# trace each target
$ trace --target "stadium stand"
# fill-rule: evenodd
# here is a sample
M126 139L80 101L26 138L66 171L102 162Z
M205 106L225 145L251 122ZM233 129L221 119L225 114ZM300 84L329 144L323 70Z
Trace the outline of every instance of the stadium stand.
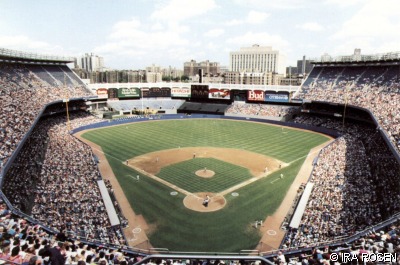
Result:
M341 121L323 118L304 116L300 116L294 121L333 128L344 131L344 135L322 151L315 166L310 180L314 185L313 192L302 220L300 228L289 232L286 242L286 246L309 246L315 243L330 241L342 237L351 235L386 219L399 211L398 205L400 197L399 189L393 184L400 180L400 177L397 172L400 168L395 158L378 133L369 127L353 123L343 128ZM381 194L384 189L386 194Z
M217 114L224 114L229 105L227 104L204 103L197 102L186 102L182 104L178 110L178 113L185 113L189 114L196 113Z
M258 104L252 103L234 102L226 109L225 114L228 115L232 115L232 114L241 116L258 117L275 117L282 118L287 116L291 116L299 111L299 106L290 106L272 105Z
M182 100L165 99L159 100L153 100L148 99L144 100L130 100L116 101L112 101L108 103L109 107L116 111L124 111L129 110L127 111L136 110L141 110L142 108L147 109L153 110L166 109L177 109L185 102Z
M297 98L312 101L330 102L342 104L342 112L338 112L339 107L323 103L302 104L302 114L299 107L287 107L246 103L222 104L186 102L179 100L145 100L147 107L154 109L178 109L184 113L220 113L275 117L294 116L294 122L336 130L343 135L320 152L309 180L314 186L298 229L289 228L282 245L283 250L266 256L275 264L328 264L333 253L350 253L360 258L362 253L394 253L400 255L400 225L397 220L400 209L400 168L397 158L383 136L387 135L395 147L400 151L400 114L398 107L400 100L400 65L393 63L389 64L348 66L316 65L310 74ZM0 200L1 259L8 264L54 264L133 264L139 262L146 264L168 264L213 265L226 264L221 257L155 256L135 253L122 247L126 242L119 227L111 227L96 181L101 179L93 154L88 147L70 135L65 120L65 106L60 100L64 98L78 98L92 95L67 66L0 63L0 169L3 173L2 190L7 197ZM78 109L85 109L84 101L71 102L70 130L96 123L100 120ZM116 111L142 107L143 102L136 100L109 103ZM247 258L225 259L231 264L261 264L249 255ZM369 109L377 120L378 127L365 110L347 109L352 105ZM110 182L104 181L115 205L118 206ZM8 207L6 198L18 210L28 215L17 215ZM124 220L121 209L116 207L120 219ZM92 244L86 240L98 240L99 244ZM59 253L60 260L54 260Z
M55 101L68 97L70 98L86 96L91 96L90 92L84 86L80 85L74 87L70 86L65 89L63 85L50 85L36 74L28 69L33 65L0 63L0 110L0 171L24 136L29 130L40 112L46 104ZM51 70L45 71L46 75L50 76ZM71 77L74 74L70 73Z
M301 92L297 97L303 99L353 105L369 109L378 120L380 125L385 129L393 143L400 151L400 113L398 110L398 105L400 101L400 66L394 63L365 66L343 66L339 67L325 66L315 66L310 76L312 81L306 81Z

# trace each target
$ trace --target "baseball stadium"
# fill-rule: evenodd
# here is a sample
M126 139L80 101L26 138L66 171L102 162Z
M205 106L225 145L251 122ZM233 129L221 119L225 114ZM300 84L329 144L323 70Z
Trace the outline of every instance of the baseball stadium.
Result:
M52 243L70 253L65 264L76 264L80 254L93 253L91 263L100 263L101 259L118 259L120 264L159 264L164 260L194 265L212 260L241 264L300 264L305 261L320 265L336 256L372 248L397 254L400 206L400 111L400 53L363 55L355 60L344 57L314 62L313 69L301 86L279 86L189 83L128 83L87 85L67 66L74 58L34 54L0 48L0 169L2 242L25 246L24 252L45 250ZM7 264L22 264L4 257L0 257Z

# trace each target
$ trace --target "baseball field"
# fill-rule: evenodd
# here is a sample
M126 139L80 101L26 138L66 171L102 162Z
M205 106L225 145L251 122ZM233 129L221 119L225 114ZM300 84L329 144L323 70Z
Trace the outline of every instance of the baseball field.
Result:
M295 177L311 149L329 140L327 136L311 132L262 123L216 119L182 119L139 122L93 130L84 133L82 137L100 148L135 214L143 216L146 225L139 228L146 233L152 247L168 249L172 251L223 252L235 252L245 249L255 249L263 235L255 225L255 221L264 220L278 209ZM203 203L207 197L209 202L205 207Z

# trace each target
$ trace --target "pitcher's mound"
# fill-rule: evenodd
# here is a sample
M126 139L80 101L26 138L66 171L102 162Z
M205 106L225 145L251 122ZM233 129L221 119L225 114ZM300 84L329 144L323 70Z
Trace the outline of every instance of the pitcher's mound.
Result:
M202 169L201 170L197 170L195 173L197 176L205 178L210 178L214 176L215 174L215 172L211 170L205 169L207 170Z
M201 192L197 193L192 194L194 195L189 195L184 198L183 202L186 208L190 209L194 211L203 212L210 212L217 211L221 209L226 205L226 201L224 197L221 195L217 195L213 193L204 192ZM207 195L211 198L207 206L203 206L203 202Z

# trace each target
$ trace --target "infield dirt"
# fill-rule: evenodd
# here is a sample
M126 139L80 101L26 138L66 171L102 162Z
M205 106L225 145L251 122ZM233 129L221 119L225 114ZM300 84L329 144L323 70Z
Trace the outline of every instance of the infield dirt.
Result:
M204 157L210 157L248 168L254 177L251 179L236 186L217 194L214 194L206 191L193 194L187 192L183 204L188 208L200 212L207 212L220 210L227 204L224 195L237 189L259 178L264 177L280 168L288 165L273 158L263 155L239 149L205 147L179 148L165 150L149 153L121 162L126 164L150 177L160 180L156 175L163 167L190 159ZM101 147L81 137L84 131L75 134L75 136L92 147L93 152L100 159L99 168L103 177L111 182L117 199L124 215L128 220L129 227L124 230L130 246L147 249L152 247L149 242L146 233L156 228L150 229L143 217L134 213L123 191L102 151ZM260 232L263 236L257 248L260 251L269 251L277 249L284 236L284 231L280 227L295 197L300 184L306 182L312 170L312 162L320 150L330 142L327 142L312 149L309 153L301 169L280 206L272 216L268 216L260 228ZM202 205L202 201L208 194L211 199L207 208ZM206 169L211 172L213 169ZM204 170L198 169L199 172ZM178 191L185 193L183 190Z

